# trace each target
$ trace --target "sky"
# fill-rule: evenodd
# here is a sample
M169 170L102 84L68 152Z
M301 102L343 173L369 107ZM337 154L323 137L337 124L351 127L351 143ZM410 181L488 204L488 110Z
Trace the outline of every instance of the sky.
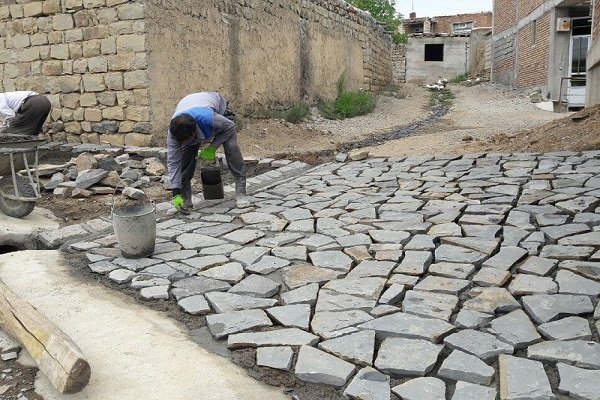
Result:
M414 10L417 14L417 17L429 17L445 15L452 15L464 13L484 11L492 11L493 0L396 0L396 10L401 13L404 17L408 18L410 12L413 11L413 3L414 5Z

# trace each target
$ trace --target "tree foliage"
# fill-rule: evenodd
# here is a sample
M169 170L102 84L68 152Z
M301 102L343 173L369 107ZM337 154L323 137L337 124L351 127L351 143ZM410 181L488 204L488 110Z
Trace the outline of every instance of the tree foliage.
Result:
M395 12L395 0L349 0L349 3L358 8L369 12L378 21L385 24L387 30L394 32L397 30L401 20L401 16Z

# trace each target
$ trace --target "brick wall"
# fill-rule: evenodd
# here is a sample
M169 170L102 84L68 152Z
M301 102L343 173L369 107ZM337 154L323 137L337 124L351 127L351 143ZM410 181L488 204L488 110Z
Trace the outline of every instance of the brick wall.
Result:
M594 6L593 17L594 15L593 26L593 39L596 40L600 40L600 0L595 0Z
M479 13L464 14L449 16L439 16L435 17L436 22L433 29L434 33L453 33L453 24L465 22L473 22L473 28L490 27L492 26L492 12L483 12Z
M516 14L517 12L517 4L519 0L494 0L494 8L493 12L494 16L494 34L499 34L517 24L517 20Z
M522 19L528 15L537 8L546 2L546 0L519 0L518 12L517 16L518 20Z
M534 31L533 22L521 29L518 35L518 63L517 86L520 88L526 88L540 86L546 86L548 82L548 74L550 49L551 13L547 13L536 21L536 25L535 44L533 35Z
M229 0L55 0L0 0L0 91L35 90L50 97L53 107L48 123L53 138L75 142L108 142L120 145L148 145L153 140L161 144L168 120L179 98L193 91L219 90L231 99L239 112L260 115L276 108L284 108L301 102L335 97L337 80L344 73L349 89L379 90L392 80L391 39L372 17L340 0L315 0L266 2Z

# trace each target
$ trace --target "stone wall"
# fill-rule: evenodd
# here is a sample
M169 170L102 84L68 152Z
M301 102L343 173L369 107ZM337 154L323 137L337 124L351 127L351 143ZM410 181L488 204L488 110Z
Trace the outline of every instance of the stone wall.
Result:
M379 90L392 81L391 38L373 18L342 1L306 0L239 1L235 0L148 0L144 1L110 0L0 0L0 71L0 91L31 89L47 95L54 104L49 123L54 138L77 142L107 141L114 144L147 145L152 141L162 144L169 118L180 98L193 91L218 90L231 100L236 110L246 115L267 116L274 110L289 107L302 101L313 103L320 99L333 99L337 93L335 85L343 74L349 89Z
M397 84L406 83L406 44L398 44L393 46L392 51L393 73L393 78L392 83Z

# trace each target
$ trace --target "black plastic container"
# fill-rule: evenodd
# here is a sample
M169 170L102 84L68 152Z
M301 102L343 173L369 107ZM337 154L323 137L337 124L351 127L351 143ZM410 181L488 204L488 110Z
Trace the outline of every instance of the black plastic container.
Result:
M204 200L215 200L224 198L224 193L223 186L221 168L204 168L200 171L201 173L202 189Z

